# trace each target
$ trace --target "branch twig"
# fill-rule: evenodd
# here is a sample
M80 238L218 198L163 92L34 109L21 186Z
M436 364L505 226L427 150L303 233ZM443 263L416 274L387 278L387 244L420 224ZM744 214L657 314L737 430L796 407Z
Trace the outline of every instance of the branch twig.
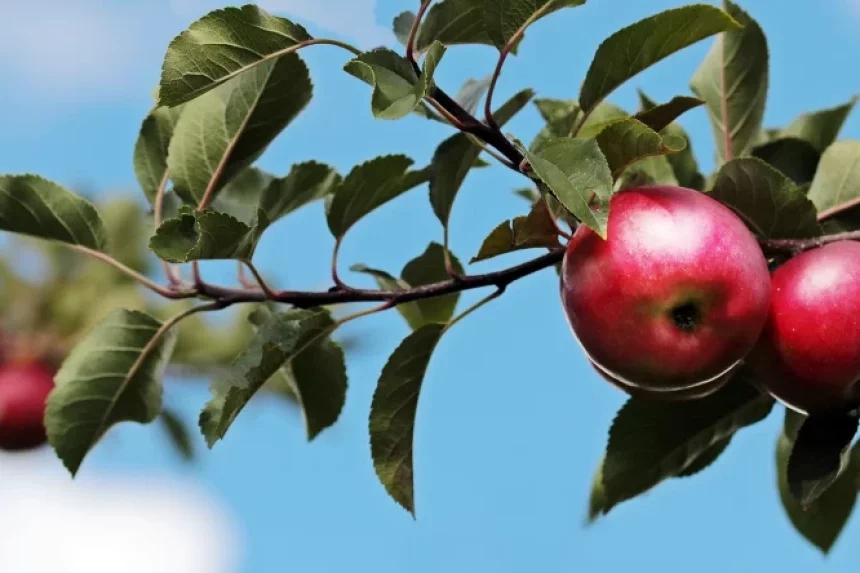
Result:
M860 241L860 231L847 232L806 239L760 239L759 243L765 253L769 255L784 254L795 255L831 243L849 240Z

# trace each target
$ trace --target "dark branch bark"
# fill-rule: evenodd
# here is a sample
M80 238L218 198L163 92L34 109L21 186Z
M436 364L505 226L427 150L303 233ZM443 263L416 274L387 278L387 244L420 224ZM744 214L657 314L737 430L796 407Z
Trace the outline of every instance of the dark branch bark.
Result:
M853 231L849 232L828 235L807 239L760 239L759 243L763 251L767 255L785 254L794 255L831 243L848 240L860 241L860 231Z

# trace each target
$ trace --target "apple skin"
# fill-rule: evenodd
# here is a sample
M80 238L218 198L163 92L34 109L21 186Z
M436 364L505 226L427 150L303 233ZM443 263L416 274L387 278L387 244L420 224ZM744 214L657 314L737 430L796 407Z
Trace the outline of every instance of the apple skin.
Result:
M747 360L760 384L775 398L790 408L806 415L852 409L860 403L860 242L839 241L801 253L776 269L772 276L772 298L770 314L758 344Z
M768 264L754 236L731 210L705 194L695 190L675 186L653 185L624 189L612 196L606 241L582 224L568 243L561 271L561 296L563 308L574 335L591 361L624 385L662 391L705 387L734 369L753 348L768 317L771 292Z
M589 359L591 365L599 376L607 382L635 399L641 399L666 402L676 402L693 400L709 396L721 389L733 378L736 368L731 370L707 384L684 389L670 389L658 391L653 389L648 389L630 385L612 377L612 375L602 369Z
M8 363L0 366L0 449L8 451L21 451L34 449L44 444L47 439L43 420L47 398L54 386L54 370L36 361Z

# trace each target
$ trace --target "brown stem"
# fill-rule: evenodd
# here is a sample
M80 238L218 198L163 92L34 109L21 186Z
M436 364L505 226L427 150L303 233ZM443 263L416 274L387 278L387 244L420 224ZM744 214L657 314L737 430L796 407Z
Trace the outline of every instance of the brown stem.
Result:
M492 108L492 101L496 86L507 57L514 47L520 40L528 27L547 12L553 6L553 2L546 2L542 7L534 12L520 27L512 36L500 51L500 54L490 82L485 100L485 118L486 122L493 130L497 131L501 130L493 115Z
M409 34L406 46L406 58L414 67L418 67L414 56L414 46L423 17L432 0L422 0Z
M765 253L769 255L783 254L794 255L832 243L847 240L860 241L860 231L847 232L806 239L759 239L759 243Z

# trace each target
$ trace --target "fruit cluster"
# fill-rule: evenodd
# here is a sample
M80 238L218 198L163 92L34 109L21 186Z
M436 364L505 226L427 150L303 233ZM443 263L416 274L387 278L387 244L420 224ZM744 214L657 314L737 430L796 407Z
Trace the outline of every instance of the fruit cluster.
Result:
M743 363L748 367L756 383L788 407L806 415L856 410L860 399L860 242L840 241L812 248L782 263L771 261L773 272L757 239L736 214L706 193L677 186L654 185L625 189L612 197L606 241L586 226L578 227L567 247L561 272L561 296L564 310L573 332L595 369L604 379L633 396L676 400L703 397L723 387Z

